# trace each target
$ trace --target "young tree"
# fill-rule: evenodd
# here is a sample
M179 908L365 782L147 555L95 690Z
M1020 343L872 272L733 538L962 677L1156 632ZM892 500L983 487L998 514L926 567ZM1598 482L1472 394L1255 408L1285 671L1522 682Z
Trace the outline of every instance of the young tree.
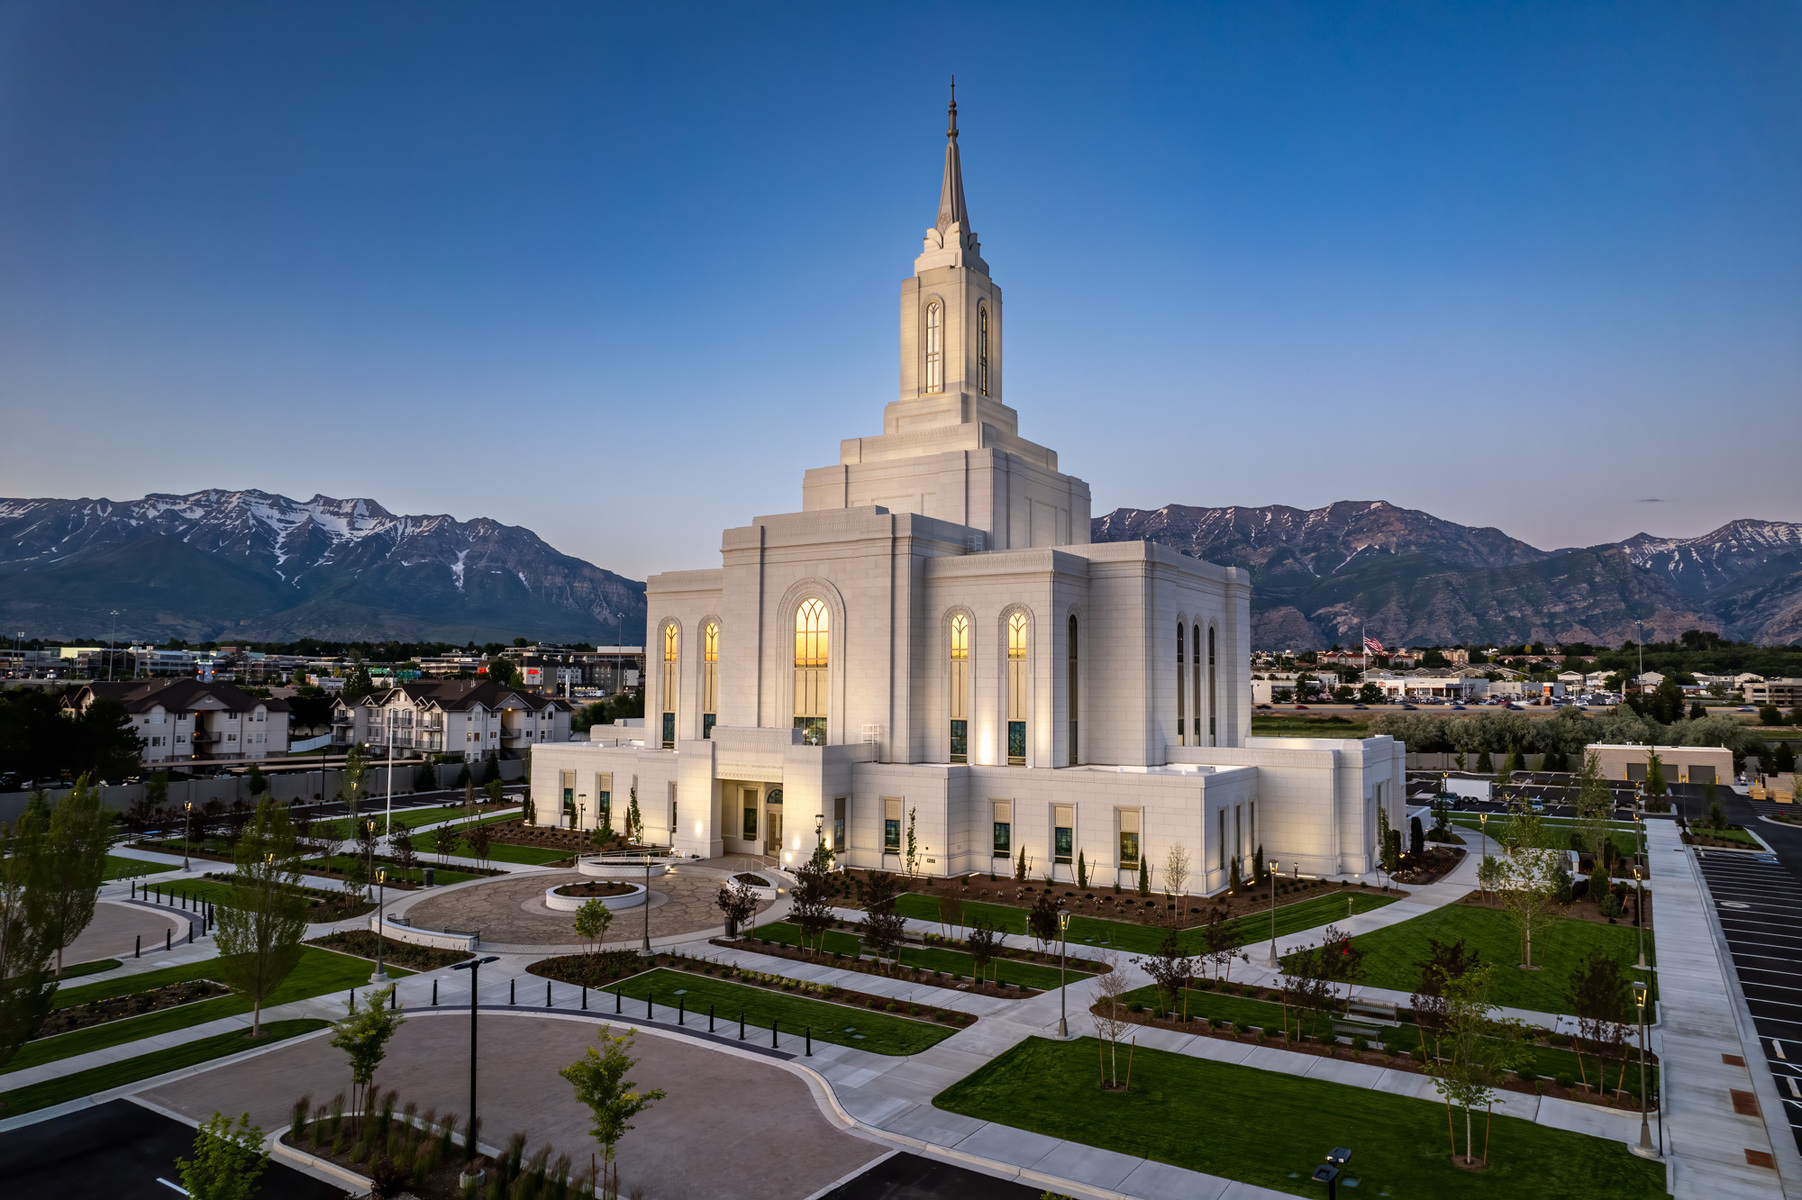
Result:
M1558 873L1564 855L1552 846L1552 840L1538 813L1525 797L1518 797L1511 803L1505 845L1508 852L1507 873L1500 896L1504 910L1512 919L1521 938L1521 966L1532 970L1532 944L1534 935L1549 925L1558 887Z
M863 891L866 913L859 925L859 932L865 946L876 958L879 963L885 956L897 955L905 934L905 921L895 910L895 902L898 897L895 878L887 872L872 872Z
M1149 874L1148 861L1142 854L1139 863L1137 890L1138 895L1142 898L1149 897L1151 888Z
M234 851L236 865L229 899L215 908L219 966L228 986L253 1000L253 1038L260 1036L260 1009L265 1000L298 965L306 923L306 899L300 891L295 836L285 808L266 798L258 807Z
M1186 848L1180 841L1169 846L1164 865L1165 878L1164 883L1167 900L1172 904L1172 924L1179 923L1182 902L1189 879L1190 857Z
M1180 1010L1182 1020L1187 1021L1187 991L1195 974L1195 959L1182 953L1178 932L1173 929L1167 932L1156 955L1133 959L1134 964L1142 968L1165 996L1168 1010L1174 1015Z
M471 773L469 769L468 760L464 759L460 764L458 772L453 781L452 789L467 789L471 784Z
M1378 805L1376 813L1377 819L1377 831L1376 844L1379 850L1379 864L1384 872L1393 874L1400 863L1391 857L1391 840L1390 835L1392 831L1388 816L1386 805Z
M1076 865L1076 882L1079 889L1085 889L1088 885L1085 853L1079 849Z
M1418 989L1410 998L1410 1006L1415 1012L1420 1043L1421 1057L1426 1058L1426 1040L1429 1034L1435 1039L1433 1057L1438 1058L1439 1039L1444 1033L1447 1008L1445 989L1447 984L1462 977L1480 964L1480 955L1474 950L1467 951L1463 939L1446 943L1428 937L1429 954L1426 960L1416 964L1421 973Z
M1310 1017L1325 1013L1330 1004L1331 988L1322 966L1323 946L1308 944L1283 957L1283 974L1278 978L1282 997L1284 1033L1287 1037L1289 1013L1293 1011L1296 1022L1296 1035L1298 1039L1309 1029Z
M601 1051L589 1046L583 1058L559 1071L560 1075L572 1084L577 1100L589 1108L592 1115L591 1134L602 1148L602 1162L615 1172L615 1180L602 1194L617 1195L617 1169L614 1165L618 1142L632 1127L630 1119L665 1097L663 1089L637 1091L635 1082L624 1077L637 1061L631 1054L636 1031L614 1036L609 1026L603 1026L598 1033Z
M448 823L440 825L431 832L432 845L441 866L445 863L447 857L456 853L460 837L455 827Z
M1349 1002L1351 987L1360 973L1365 951L1354 942L1349 934L1335 926L1329 925L1324 933L1319 955L1320 975L1329 985L1344 983L1347 987L1347 998ZM1336 1002L1338 998L1334 991L1330 997Z
M1510 744L1506 751L1500 768L1496 772L1496 783L1498 788L1506 788L1511 782L1514 775L1519 769L1519 755L1516 747Z
M85 774L48 814L45 854L36 859L38 871L27 883L55 957L56 975L61 976L64 951L91 922L100 887L104 879L107 853L111 843L112 814L101 807L98 789Z
M830 903L830 873L810 863L795 870L796 885L790 892L791 905L789 919L799 930L810 958L815 954L826 930L830 927L833 919Z
M1582 1052L1586 1044L1597 1059L1598 1071L1597 1093L1604 1092L1605 1063L1618 1056L1626 1037L1629 986L1618 961L1598 947L1593 947L1585 959L1574 968L1567 987L1566 1000L1578 1021L1577 1050L1580 1070L1587 1085Z
M1101 994L1091 1011L1098 1037L1107 1043L1110 1053L1109 1071L1111 1079L1103 1079L1103 1086L1112 1089L1120 1089L1117 1052L1119 1039L1131 1025L1125 996L1127 988L1122 972L1105 951L1099 955L1109 968L1097 977Z
M749 887L741 883L728 884L722 883L716 896L715 904L722 912L726 921L726 936L731 939L739 936L740 925L755 914L757 899Z
M962 927L963 901L960 894L953 892L939 897L939 913L942 931L955 940Z
M593 898L581 905L576 912L573 930L583 942L585 954L592 960L598 946L604 940L613 918L613 912L600 898Z
M347 754L343 770L343 789L348 812L353 819L357 816L359 805L365 790L368 771L368 758L365 746L361 743L356 743Z
M178 1158L176 1163L185 1193L196 1200L250 1200L256 1193L259 1180L269 1160L261 1128L251 1123L248 1112L241 1114L236 1123L217 1110L212 1119L199 1128L192 1159Z
M641 843L643 835L642 819L639 807L636 786L632 786L629 791L629 804L625 821L625 837L628 842Z
M1457 1154L1455 1131L1451 1126L1454 1105L1465 1113L1465 1163L1472 1166L1486 1163L1487 1151L1480 1157L1475 1154L1471 1114L1476 1106L1490 1107L1507 1070L1531 1061L1531 1054L1520 1021L1495 1021L1488 1016L1495 1007L1487 999L1495 968L1481 965L1445 985L1445 1056L1423 1064L1423 1069L1448 1104L1448 1130L1453 1136L1453 1155Z
M493 778L483 784L483 793L485 802L492 804L500 804L503 799L503 786L499 778Z
M498 752L491 751L484 757L484 768L481 781L484 791L488 790L490 784L497 785L502 783L500 770Z
M417 864L417 854L410 831L403 828L390 839L392 857L403 875L410 873Z
M974 975L979 980L983 979L986 967L998 957L1002 945L1001 932L987 917L979 915L972 921L966 943L966 948L973 961Z
M1026 921L1029 934L1038 942L1040 954L1049 954L1050 948L1059 940L1060 928L1059 908L1048 889L1040 892L1033 905L1028 911Z
M1507 874L1507 867L1501 858L1486 853L1479 864L1477 874L1480 890L1485 895L1498 892Z
M415 771L413 785L414 793L433 791L439 788L436 769L431 763L421 762Z
M1647 771L1644 788L1644 793L1648 800L1660 799L1666 795L1668 788L1663 769L1662 762L1654 749L1648 752Z
M257 763L252 762L247 773L247 790L254 799L270 789L268 779Z
M468 839L472 852L479 863L486 865L489 861L489 853L491 846L491 831L486 823L478 823L469 830Z
M387 1042L406 1020L388 1007L396 985L391 983L385 988L365 992L364 1006L359 1010L353 997L349 1003L347 1016L334 1026L330 1045L347 1053L352 1074L352 1108L363 1115L372 1094L373 1077L385 1056Z
M904 841L904 872L910 878L917 875L921 854L916 835L916 823L917 809L910 806Z
M1426 838L1422 821L1419 816L1410 817L1410 828L1409 851L1410 856L1417 859L1424 855Z
M1266 880L1266 871L1264 854L1262 844L1260 843L1255 847L1253 860L1252 881L1253 885L1262 885Z
M57 984L50 967L51 940L29 885L32 878L45 870L39 860L48 854L47 821L41 813L28 810L12 826L0 822L0 1067L10 1060L23 1044L34 1037L52 1008Z
M1239 949L1243 942L1243 931L1239 922L1230 917L1230 907L1223 902L1216 901L1202 915L1205 960L1211 965L1216 978L1229 982L1232 961L1241 956Z

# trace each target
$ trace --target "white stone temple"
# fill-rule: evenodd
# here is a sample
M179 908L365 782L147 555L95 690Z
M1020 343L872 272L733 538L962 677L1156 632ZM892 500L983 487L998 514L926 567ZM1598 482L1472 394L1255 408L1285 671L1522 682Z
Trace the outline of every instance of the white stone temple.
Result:
M718 567L654 575L648 582L646 719L593 729L590 742L533 746L530 777L540 822L620 829L634 788L648 839L697 856L744 852L803 862L823 839L843 866L903 868L911 829L918 870L935 875L1011 870L1024 850L1030 875L1071 879L1080 853L1093 885L1134 884L1143 855L1158 886L1167 849L1180 842L1189 853L1191 890L1218 891L1259 847L1287 873L1355 876L1374 869L1379 805L1402 827L1405 748L1391 739L1337 740L1250 737L1249 576L1148 542L1091 544L1089 485L1061 470L1057 453L1020 436L1018 412L1004 402L1004 305L966 211L953 100L937 218L900 290L900 394L884 408L882 433L842 441L838 463L805 472L801 512L759 517L724 532Z

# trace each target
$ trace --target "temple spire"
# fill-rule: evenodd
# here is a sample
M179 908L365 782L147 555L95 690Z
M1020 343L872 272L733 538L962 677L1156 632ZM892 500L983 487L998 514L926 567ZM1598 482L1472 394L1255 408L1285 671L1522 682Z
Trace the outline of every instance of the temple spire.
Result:
M968 231L969 221L965 201L958 146L957 109L955 98L955 80L953 76L948 114L947 144L940 203L935 228L942 233L956 223Z

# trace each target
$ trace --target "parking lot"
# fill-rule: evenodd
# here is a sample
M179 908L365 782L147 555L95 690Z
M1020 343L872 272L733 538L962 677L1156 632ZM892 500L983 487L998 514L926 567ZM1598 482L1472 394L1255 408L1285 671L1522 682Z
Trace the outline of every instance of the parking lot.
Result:
M1764 1055L1781 1096L1788 1123L1802 1148L1802 883L1772 855L1697 849L1696 856L1716 908Z

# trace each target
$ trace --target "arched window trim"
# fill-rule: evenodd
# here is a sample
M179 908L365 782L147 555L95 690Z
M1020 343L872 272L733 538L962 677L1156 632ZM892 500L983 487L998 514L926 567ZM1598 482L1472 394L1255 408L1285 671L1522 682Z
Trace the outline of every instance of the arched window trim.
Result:
M716 617L706 617L702 625L701 678L700 682L701 738L710 739L712 730L717 722L718 702L718 662L720 623Z
M1003 754L1002 761L1009 766L1026 766L1030 757L1032 651L1034 632L1031 611L1019 606L1011 606L1003 612L1001 621L1003 682L1001 701L1002 708Z
M925 393L942 393L944 386L944 304L935 298L928 302L925 311L924 357L925 367Z
M795 640L792 660L794 676L793 712L794 728L802 730L805 743L812 745L826 745L830 710L831 606L821 596L809 595L800 599L795 607L792 625Z
M666 620L661 627L662 641L661 720L660 745L665 749L674 749L676 737L676 715L679 692L680 625L676 620Z

